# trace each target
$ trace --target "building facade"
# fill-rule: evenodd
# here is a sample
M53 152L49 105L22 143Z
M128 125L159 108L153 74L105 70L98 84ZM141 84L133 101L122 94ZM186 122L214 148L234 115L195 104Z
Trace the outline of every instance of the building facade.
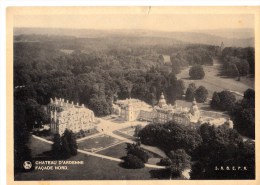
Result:
M131 98L129 99L116 101L113 105L113 113L119 115L121 119L125 120L126 121L134 121L142 118L142 114L144 114L145 115L147 111L151 111L152 109L152 107L146 103L140 100L136 99L131 99Z
M177 104L173 105L169 105L167 104L165 99L163 93L161 95L157 106L153 107L140 100L136 99L132 99L120 100L116 102L113 104L114 114L116 114L120 116L123 120L128 121L143 120L152 122L161 123L162 124L173 120L178 123L185 124L194 123L198 122L198 121L200 117L200 112L198 108L195 98L190 109L187 108L177 107Z
M68 129L74 132L75 133L80 131L81 130L85 131L91 129L95 128L93 123L95 119L94 112L89 109L86 108L83 103L80 107L77 102L75 106L73 102L69 103L67 99L66 103L65 100L60 98L61 99L56 99L55 97L54 101L51 97L50 102L47 106L47 113L49 117L50 123L50 129L52 134L56 134L57 133L61 135L63 134L66 129Z

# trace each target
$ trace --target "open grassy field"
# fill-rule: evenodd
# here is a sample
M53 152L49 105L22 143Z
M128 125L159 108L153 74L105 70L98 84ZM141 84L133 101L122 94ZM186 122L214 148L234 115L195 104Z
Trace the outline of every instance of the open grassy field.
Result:
M181 71L181 73L177 75L178 78L183 80L185 84L185 87L188 87L189 84L194 82L198 88L200 85L204 86L209 92L209 98L212 98L212 94L216 91L230 90L238 92L242 94L249 88L253 88L254 90L254 78L250 78L244 77L241 78L241 81L237 81L236 79L232 78L228 78L219 76L220 69L221 65L217 60L214 60L214 65L212 66L203 66L205 74L205 75L204 79L200 80L194 80L190 79L189 74L189 68L187 68ZM237 97L237 99L243 97Z

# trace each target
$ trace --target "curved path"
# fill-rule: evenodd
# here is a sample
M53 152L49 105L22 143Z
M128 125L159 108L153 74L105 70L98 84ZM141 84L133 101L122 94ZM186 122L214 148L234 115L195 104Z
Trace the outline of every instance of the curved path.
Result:
M79 149L77 150L80 154L81 153L97 157L104 159L106 159L118 162L123 162L123 160L121 159L116 158L103 155L95 153L89 152ZM145 167L152 168L160 169L164 169L166 168L165 166L161 166L149 164L145 164ZM34 135L31 136L34 137L34 138L49 144L53 144L53 142L42 138ZM132 140L131 142L133 142Z
M156 147L146 145L142 144L141 143L141 148L145 149L162 157L167 157L165 153L160 149ZM123 137L117 135L111 132L106 132L105 134L123 141L127 143L130 143L131 144L135 142L133 140L127 139Z

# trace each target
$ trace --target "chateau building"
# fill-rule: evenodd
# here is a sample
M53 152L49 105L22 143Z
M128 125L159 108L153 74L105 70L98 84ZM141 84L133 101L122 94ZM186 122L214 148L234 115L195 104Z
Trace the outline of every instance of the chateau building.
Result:
M54 101L51 97L50 102L47 106L47 113L49 117L50 123L50 129L52 134L53 134L57 133L61 135L67 129L68 129L76 133L80 131L81 130L88 130L94 128L94 124L93 123L95 118L94 113L94 112L86 108L85 107L83 103L80 107L77 102L75 106L73 102L69 103L68 100L65 103L64 99L56 99L55 97Z
M113 105L113 112L121 117L121 119L125 120L126 121L133 121L141 118L142 117L141 114L145 114L144 111L150 111L152 110L151 106L144 102L140 100L136 99L131 99L131 98L129 99L116 101Z
M161 95L157 106L153 107L140 100L136 99L132 99L120 100L114 103L113 105L114 113L120 116L123 120L128 121L143 120L153 122L162 123L162 124L172 120L176 121L178 123L186 124L193 123L197 123L200 117L200 112L198 108L195 98L190 109L187 108L177 107L177 104L173 105L169 105L167 104L165 99L163 93Z

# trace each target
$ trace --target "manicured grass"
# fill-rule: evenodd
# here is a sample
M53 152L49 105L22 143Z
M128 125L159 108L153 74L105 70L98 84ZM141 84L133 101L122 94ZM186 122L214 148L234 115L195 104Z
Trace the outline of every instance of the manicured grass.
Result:
M31 154L33 158L38 157L42 155L43 155L44 152L52 150L51 149L51 144L48 144L32 137L31 137L29 142L29 146L31 150Z
M112 147L106 149L98 152L96 153L108 156L117 158L121 158L125 156L126 156L127 152L126 153L126 148L127 144L126 143L123 143L116 145ZM149 151L145 150L149 155L150 158L159 158L161 157ZM152 161L147 163L152 164L156 164L154 163L153 162L153 160L150 160Z
M78 155L66 160L75 161L84 161L84 165L68 165L68 170L61 170L39 171L35 171L24 173L20 173L15 176L15 180L129 180L144 180L155 179L151 177L150 170L156 170L151 168L135 169L126 169L121 167L118 162L102 159L97 157L84 155L79 153Z
M84 161L84 165L67 165L68 170L51 170L39 171L35 170L31 172L23 173L19 173L15 175L15 180L149 180L153 179L155 180L160 178L160 170L155 169L151 168L135 169L126 169L120 166L121 165L117 162L92 156L85 155L79 153L79 154L68 159L65 161ZM32 141L30 145L33 153L35 154L49 151L51 144L46 143L33 138L32 137Z
M93 149L93 151L104 148L110 145L120 142L120 140L113 138L107 135L103 135L101 136L100 136L84 140L82 142L78 143L78 148L80 149L87 150L89 149Z
M96 153L108 156L117 158L121 158L125 156L126 156L126 143L122 143L117 145L106 149L98 152Z

